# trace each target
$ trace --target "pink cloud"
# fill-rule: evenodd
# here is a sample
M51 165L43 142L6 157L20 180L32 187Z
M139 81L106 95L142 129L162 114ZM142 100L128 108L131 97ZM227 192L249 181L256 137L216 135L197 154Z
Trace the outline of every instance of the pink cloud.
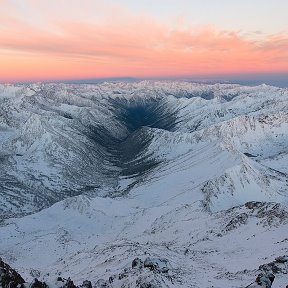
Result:
M288 71L288 35L283 34L264 36L259 40L244 37L237 31L222 31L213 26L181 28L181 25L169 25L158 22L145 16L138 18L126 13L124 18L115 16L115 22L103 23L90 23L77 20L53 21L54 29L38 28L26 21L6 16L0 26L0 60L2 64L0 68L0 79L7 79L13 77L31 77L36 76L45 78L128 76L176 76L219 73L231 73L281 71Z

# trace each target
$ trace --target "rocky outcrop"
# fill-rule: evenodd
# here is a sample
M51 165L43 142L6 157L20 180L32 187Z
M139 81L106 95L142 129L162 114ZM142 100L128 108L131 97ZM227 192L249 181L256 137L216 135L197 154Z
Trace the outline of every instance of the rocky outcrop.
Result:
M85 280L81 285L76 286L69 276L68 280L59 276L55 283L56 287L61 288L114 288L116 283L120 287L153 288L160 288L164 286L168 288L167 283L173 284L176 276L171 273L169 261L164 258L153 258L147 257L144 261L137 257L132 262L132 268L125 268L122 273L117 274L110 276L108 280L100 279L92 285L91 281ZM270 272L287 274L288 260L288 256L279 256L272 262L260 266L259 269L264 272L259 274L254 282L244 288L271 288L275 278L274 274ZM36 278L29 284L22 278L20 274L13 269L0 258L0 288L50 288L44 281L42 282Z
M82 282L84 283L81 285L81 288L92 288L92 284L91 281L86 280Z
M9 288L24 287L24 283L25 283L24 279L22 278L20 274L13 269L0 258L0 288Z
M145 268L149 268L151 270L156 270L157 266L158 266L156 262L151 260L149 257L147 257L144 262L144 266Z
M260 223L263 225L268 226L276 226L280 224L286 224L288 221L288 213L286 209L282 205L278 203L268 202L264 202L250 201L245 204L245 207L249 210L250 214L260 219Z
M266 288L271 288L275 277L272 273L263 273L259 274L254 282L244 288L261 288L259 287Z
M57 280L57 286L61 288L77 288L77 287L71 279L69 276L68 279L62 278L63 277L58 277ZM90 281L86 281L85 280L81 286L86 288L86 286L83 286L84 284L85 281L85 283L88 282L92 283Z
M39 281L36 277L31 284L30 283L29 287L34 288L48 288L48 285L44 282Z
M36 278L29 284L25 282L25 281L19 273L13 269L6 263L0 258L0 288L24 288L29 286L29 288L49 288L49 287L46 283L41 281ZM59 276L56 281L56 286L59 288L92 288L92 284L91 282L87 280L83 281L82 285L78 286L76 286L69 276L68 280ZM32 274L35 274L34 270Z
M241 226L242 225L246 224L248 220L248 215L245 213L240 213L240 214L235 216L235 217L230 220L230 221L226 226L226 231L230 231L235 229Z
M112 280L110 280L111 276L109 279L109 281L105 281L104 279L100 279L96 282L95 287L96 288L112 288L112 287L109 282Z
M136 268L139 269L143 268L143 261L139 258L135 258L132 262L132 268Z
M171 268L169 261L165 258L158 258L146 257L145 260L138 257L133 260L131 264L131 268L125 268L121 273L117 274L111 275L108 280L100 279L95 283L95 288L127 287L148 288L155 288L168 287L173 284L174 279L177 277L170 268Z
M257 222L257 225L260 225L264 227L268 226L272 226L277 227L288 223L288 212L286 207L278 203L268 202L250 201L243 205L234 207L220 213L221 217L225 216L225 222L222 233L227 233L239 228L244 225L247 225L250 220L254 218Z
M275 260L269 263L265 264L259 266L259 270L269 273L268 272L276 274L279 273L288 274L288 256L286 255L275 258Z
M170 267L169 261L167 259L163 258L153 258L147 257L144 262L144 267L148 268L151 270L156 270L161 273L166 273L169 271Z

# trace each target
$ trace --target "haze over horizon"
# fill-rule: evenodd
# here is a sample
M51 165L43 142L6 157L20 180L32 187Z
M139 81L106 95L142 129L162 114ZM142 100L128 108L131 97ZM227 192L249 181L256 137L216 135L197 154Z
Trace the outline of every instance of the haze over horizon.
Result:
M139 1L125 0L121 1L111 0L106 1L94 0L71 1L25 0L5 1L0 1L0 82L51 81L120 77L151 78L201 78L246 81L263 81L287 86L288 64L288 32L286 14L288 2L284 0L263 0L247 1L209 0L199 1L177 0Z

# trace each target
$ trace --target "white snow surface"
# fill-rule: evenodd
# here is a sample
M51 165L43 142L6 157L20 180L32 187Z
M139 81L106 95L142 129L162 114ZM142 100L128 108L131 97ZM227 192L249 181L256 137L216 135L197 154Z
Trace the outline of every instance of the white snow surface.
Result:
M33 279L31 271L39 270L40 278L50 284L59 276L66 278L70 277L79 286L86 278L98 287L99 279L115 279L108 287L139 287L139 279L155 282L157 287L245 287L259 275L259 266L273 261L276 257L288 254L288 90L265 85L253 87L225 84L208 85L185 82L142 81L129 83L106 83L94 85L40 84L26 85L0 85L0 200L3 217L0 227L0 256L29 282ZM123 141L141 137L150 139L132 159L123 160L125 165L116 165L110 157L112 153L106 145L94 144L88 130L92 125L105 128L114 138ZM133 132L134 138L129 138L129 128L123 121L118 102L125 109L157 104L155 111L161 110L160 119ZM169 268L168 273L158 273L144 269L131 269L132 260L137 257L144 261L148 256ZM129 174L125 169L149 160L158 164L140 173L137 169ZM288 284L288 274L278 273L272 287L279 288ZM171 129L157 124L172 115L175 123ZM129 277L118 277L125 272Z

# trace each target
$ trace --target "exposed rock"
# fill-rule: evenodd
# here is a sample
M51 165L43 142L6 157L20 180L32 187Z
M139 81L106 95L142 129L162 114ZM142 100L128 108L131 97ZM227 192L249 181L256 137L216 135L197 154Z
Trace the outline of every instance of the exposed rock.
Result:
M63 287L64 288L77 288L77 287L71 279L70 276L66 281L66 282Z
M150 258L151 257L147 257L144 262L144 267L151 269L149 270L154 270L158 267L157 263L153 262Z
M275 277L272 273L260 273L257 277L255 281L249 285L245 287L247 288L258 288L262 287L263 288L271 288Z
M288 261L288 256L286 255L282 256L280 256L276 258L275 257L275 262L278 263L287 263Z
M223 229L224 234L238 228L243 225L247 224L249 220L253 218L257 220L257 225L266 226L272 226L277 227L288 223L288 212L286 207L278 203L270 202L266 202L250 201L243 205L234 207L229 209L224 212L220 212L221 217L226 217L225 223Z
M30 284L30 288L46 288L49 286L44 282L42 282L37 279L36 277L33 282Z
M23 285L25 282L21 275L13 269L0 258L0 283L2 287L3 288L9 288L24 287L24 285Z
M118 278L120 280L124 279L122 278L127 278L128 276L128 274L124 272L123 273L119 273Z
M248 217L249 216L245 213L242 213L238 215L231 219L231 220L226 226L226 231L230 231L242 225L247 223Z
M138 278L136 282L136 287L139 288L137 287L142 288L159 288L162 286L157 285L154 281L148 282L145 281L147 280L143 280L140 276L139 280Z
M261 219L261 223L265 225L273 225L284 224L288 222L288 213L281 204L277 203L261 202L254 201L250 201L245 204L246 208L250 209L253 215Z
M117 277L113 276L110 276L108 281L109 281L110 284L114 282L114 279Z
M57 280L58 284L57 282L57 287L62 288L78 288L71 279L70 277L67 279L60 277L58 277ZM84 285L84 282L86 283L86 282L85 280L83 283L80 287L86 288L86 286L82 286ZM91 283L90 281L86 281L89 282Z
M275 277L272 273L262 274L262 273L258 275L256 279L256 283L260 286L267 288L273 287L272 286L272 284L275 278Z
M139 269L143 268L143 261L139 258L135 258L132 262L132 268L136 268Z
M83 282L81 286L83 288L92 288L92 284L91 281L86 280L84 281Z
M104 279L100 279L96 282L95 287L96 288L111 288L111 287L110 283L104 280Z
M284 256L286 255L275 258L275 260L269 263L265 264L259 266L259 270L261 270L265 272L269 272L277 274L278 273L288 274L288 256Z
M57 277L57 281L61 282L65 282L65 280L61 277Z
M40 276L40 271L35 269L33 269L30 271L30 275L35 278L39 278Z
M153 258L147 257L144 261L137 257L132 262L132 267L127 267L123 269L120 273L112 275L106 280L101 279L96 282L95 287L93 284L93 288L110 288L114 287L131 288L152 288L171 287L171 285L174 285L174 280L179 278L180 280L181 277L173 271L172 267L169 262L167 258L159 258L157 257Z
M152 271L157 270L157 271L162 273L166 273L169 271L170 267L169 261L167 259L163 258L153 258L147 257L144 262L144 267L148 268Z

